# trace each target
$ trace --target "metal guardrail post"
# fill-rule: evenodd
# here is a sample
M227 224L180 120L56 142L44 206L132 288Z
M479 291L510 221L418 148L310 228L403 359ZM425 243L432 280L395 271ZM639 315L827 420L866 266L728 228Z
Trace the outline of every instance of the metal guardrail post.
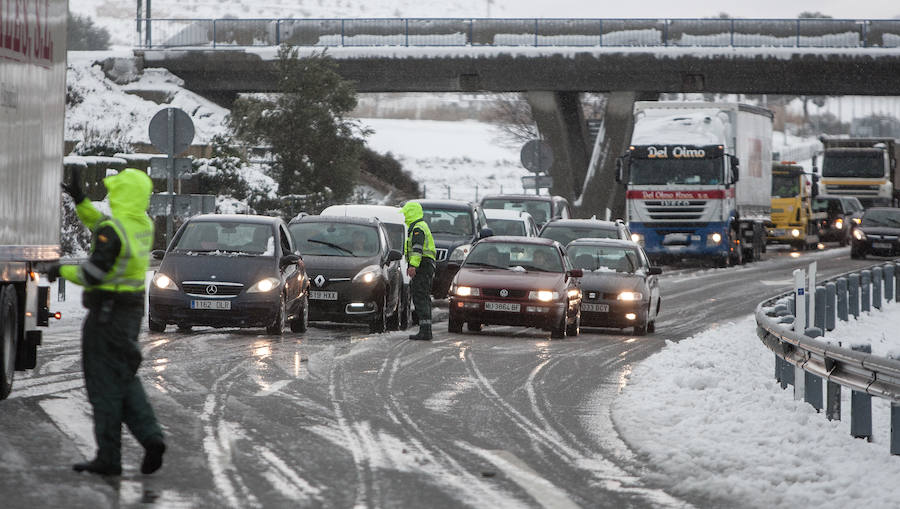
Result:
M892 264L886 264L884 267L884 297L886 301L895 301L896 299L894 281L895 283L895 266Z
M825 330L830 331L834 330L835 326L836 300L836 284L832 282L825 283Z
M213 19L212 26L212 45L214 49L216 48L217 40L217 26L216 21L217 20Z
M859 314L859 306L860 274L854 273L849 275L848 279L849 285L849 300L848 298L849 306L849 313L855 317L853 318L858 318Z
M805 383L806 382L805 371L801 367L793 365L793 370L794 390L793 395L796 402L804 399L806 394Z
M344 47L345 29L345 20L341 18L341 41L340 46Z
M801 47L801 21L802 20L798 19L796 25L796 47L799 48Z
M900 404L891 402L891 423L890 434L891 432L890 441L890 453L893 455L900 455Z
M860 286L861 284L860 293L860 312L869 312L871 308L871 292L872 272L869 270L863 270L861 273Z
M876 267L872 269L872 306L876 309L881 309L882 305L882 293L883 271L881 267Z
M733 19L732 17L730 24L730 47L734 47L735 24L735 22L734 17Z
M813 318L813 328L819 329L820 333L816 336L810 336L812 337L816 337L824 335L823 332L825 328L826 316L826 289L822 286L817 286L815 289L815 293L813 297L815 300L815 315Z
M851 391L851 435L855 438L865 438L870 442L872 438L872 414L871 395L857 391ZM850 349L867 353L871 353L871 345L852 345Z
M836 286L837 296L837 318L843 321L848 321L848 282L846 277L837 278Z
M840 421L841 419L841 385L831 381L826 382L826 419Z
M534 23L534 46L536 47L539 45L538 40L539 26L539 22L537 18L535 18Z
M819 413L823 408L822 378L814 374L804 370L803 372L804 384L804 401L808 403L815 408ZM812 327L805 330L805 335L811 338L816 338L822 336L822 330L817 327ZM824 302L824 289L820 287L816 289L816 300L819 300L819 294ZM817 308L817 319L820 314Z
M474 19L469 19L468 22L469 24L468 29L469 27L468 34L468 45L472 46L473 45L474 45L473 33L474 29Z
M280 28L281 20L276 18L275 23L275 42L277 46L280 46L280 32L281 32Z

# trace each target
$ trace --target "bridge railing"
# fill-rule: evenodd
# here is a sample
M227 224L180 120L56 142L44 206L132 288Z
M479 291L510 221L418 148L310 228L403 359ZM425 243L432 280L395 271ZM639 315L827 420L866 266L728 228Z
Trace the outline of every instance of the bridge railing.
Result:
M495 47L579 47L783 47L808 48L900 48L900 20L804 19L577 19L421 18L323 19L151 19L137 20L142 31L137 46L147 48L186 47L237 47L272 46L287 43L298 46L326 47L391 46L440 47L480 46Z

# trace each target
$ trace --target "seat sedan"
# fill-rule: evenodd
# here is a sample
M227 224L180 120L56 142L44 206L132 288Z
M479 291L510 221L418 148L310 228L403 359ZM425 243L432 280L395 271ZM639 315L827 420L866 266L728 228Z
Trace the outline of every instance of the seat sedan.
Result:
M387 233L378 219L338 216L306 216L291 221L288 227L304 259L311 283L310 300L310 319L335 322L368 323L371 333L398 329L410 320L400 315L409 312L409 305L403 303L403 277L400 270L401 251L391 248Z
M149 327L152 332L163 332L168 324L176 324L180 330L188 330L193 326L232 327L265 327L268 334L281 335L287 322L293 332L305 332L308 322L307 279L303 261L295 251L293 242L283 221L277 218L248 215L219 215L212 214L191 217L176 233L167 251L157 250L153 252L154 258L162 260L159 269L153 277L149 292Z
M891 256L900 255L900 208L874 207L866 210L862 216L860 224L853 232L850 252L851 258L858 259L864 258L868 255Z
M581 294L578 278L582 275L581 269L573 269L560 244L547 239L514 237L492 237L476 243L451 283L448 330L453 333L460 333L465 322L470 331L479 331L483 324L515 325L540 328L551 331L551 338L579 335Z
M608 221L593 219L562 219L549 222L541 229L539 237L555 240L564 246L576 239L583 238L607 238L633 240L631 233L627 226L622 220Z
M655 323L661 307L660 293L657 275L661 273L661 268L650 266L649 260L641 247L632 241L609 239L580 239L572 242L567 250L574 267L583 271L582 286L583 298L581 304L582 324L587 327L620 328L633 327L634 334L639 336L655 331Z

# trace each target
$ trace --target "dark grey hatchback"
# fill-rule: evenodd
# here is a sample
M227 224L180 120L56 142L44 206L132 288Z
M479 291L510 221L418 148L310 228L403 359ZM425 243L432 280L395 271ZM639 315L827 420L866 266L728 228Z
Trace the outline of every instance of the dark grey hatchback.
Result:
M149 293L149 327L152 332L163 332L168 324L176 324L180 330L188 330L193 326L232 327L265 327L268 334L281 335L287 322L293 332L304 332L308 324L308 281L302 259L295 251L292 240L284 222L277 218L248 215L201 215L189 219L176 233L167 250L153 251L153 257L163 260L151 283Z

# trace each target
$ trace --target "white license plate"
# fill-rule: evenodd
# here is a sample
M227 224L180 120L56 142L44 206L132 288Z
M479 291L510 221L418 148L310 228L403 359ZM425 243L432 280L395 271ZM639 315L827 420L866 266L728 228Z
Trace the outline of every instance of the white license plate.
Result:
M225 300L192 300L190 305L191 309L225 310L231 310L231 301Z
M601 312L605 313L609 312L609 305L607 304L581 303L581 311L594 312Z
M892 247L891 243L890 243L873 242L872 247L875 249L889 249Z
M508 303L486 302L484 306L486 311L520 312L520 304L516 303Z
M329 300L334 301L338 299L338 292L330 291L310 291L310 299L317 300Z

